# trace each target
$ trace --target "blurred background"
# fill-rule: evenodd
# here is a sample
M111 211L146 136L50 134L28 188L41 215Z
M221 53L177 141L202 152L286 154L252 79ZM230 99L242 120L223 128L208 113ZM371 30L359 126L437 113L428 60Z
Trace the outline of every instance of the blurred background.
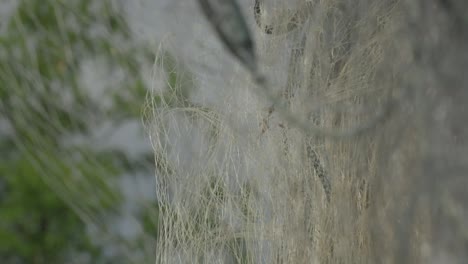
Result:
M158 210L155 198L154 155L142 119L142 111L152 76L151 71L155 58L153 41L159 37L155 31L136 34L137 29L156 25L157 19L145 21L149 14L138 17L143 9L139 1L44 0L1 0L0 5L0 232L0 263L153 263Z

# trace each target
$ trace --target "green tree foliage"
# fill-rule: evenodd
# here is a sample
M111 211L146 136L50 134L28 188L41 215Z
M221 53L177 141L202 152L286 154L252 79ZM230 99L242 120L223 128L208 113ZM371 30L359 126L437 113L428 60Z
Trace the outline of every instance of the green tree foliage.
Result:
M72 255L83 253L93 257L91 263L96 263L99 253L91 244L86 233L87 223L96 226L103 232L107 232L105 220L117 213L122 197L115 189L116 176L137 170L148 168L152 158L151 152L130 158L124 151L116 149L97 149L91 144L70 144L71 138L90 138L95 126L109 120L116 126L124 121L139 118L141 106L146 96L146 89L139 66L151 59L144 48L134 45L119 5L114 1L70 0L21 0L9 20L5 31L0 34L0 124L0 176L0 263L64 263L69 261ZM99 61L109 74L120 73L125 77L100 89L102 93L97 98L88 91L96 88L87 86L79 76L87 61Z
M64 263L67 259L67 255L76 252L86 252L94 255L98 252L91 244L84 230L84 224L80 219L42 180L38 171L29 160L21 157L11 157L2 161L0 168L0 174L5 176L2 183L1 200L2 209L0 213L1 222L0 227L0 254L2 263Z

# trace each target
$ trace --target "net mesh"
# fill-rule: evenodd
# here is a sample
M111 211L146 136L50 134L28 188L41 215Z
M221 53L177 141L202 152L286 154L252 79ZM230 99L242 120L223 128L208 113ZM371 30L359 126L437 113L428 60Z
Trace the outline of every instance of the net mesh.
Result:
M300 1L294 6L272 1L243 1L242 9L252 30L259 55L260 69L269 82L259 86L246 69L237 63L209 31L202 35L204 46L198 49L195 40L190 45L194 54L185 54L177 36L163 44L172 47L184 54L179 63L193 72L196 89L177 105L164 101L150 107L149 130L159 166L156 173L158 200L165 209L160 216L160 233L156 250L158 263L188 262L219 263L404 263L435 261L456 261L464 259L463 245L467 235L451 233L449 240L459 245L454 251L451 242L438 240L452 230L464 230L463 217L465 196L451 187L455 182L467 184L463 172L464 158L446 150L467 151L462 135L467 127L456 120L467 113L454 94L467 95L461 85L463 77L459 66L466 64L466 49L459 46L460 55L439 48L454 42L461 46L466 39L466 26L461 35L443 28L452 23L465 23L448 18L450 13L435 1L431 8L419 1ZM434 114L441 105L448 107L437 128ZM191 60L201 55L214 66L200 70L200 60ZM183 86L174 85L164 92L175 95L184 90ZM443 66L433 66L439 58L448 63ZM194 7L180 4L179 13ZM154 67L159 70L164 63L163 57ZM277 99L282 108L272 103L271 98ZM199 17L201 25L209 27L206 21ZM438 34L429 36L428 27Z

